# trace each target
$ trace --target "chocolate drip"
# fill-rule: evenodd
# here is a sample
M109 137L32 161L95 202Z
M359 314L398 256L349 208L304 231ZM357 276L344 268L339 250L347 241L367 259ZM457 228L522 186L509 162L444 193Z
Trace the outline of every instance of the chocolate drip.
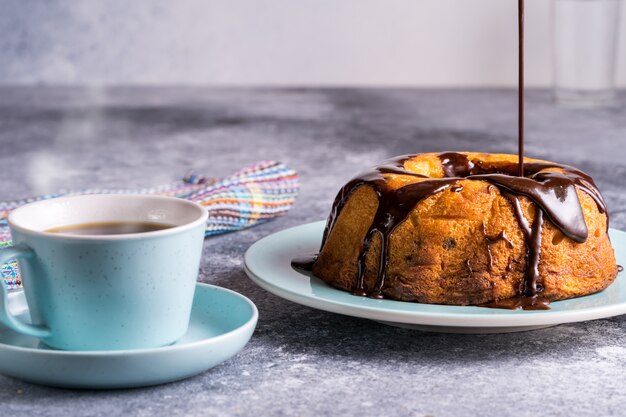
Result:
M459 192L463 190L463 186L457 185L453 185L455 186L450 187L450 191L455 192Z
M368 295L374 298L382 298L382 290L386 282L386 268L388 257L389 236L398 225L403 222L415 206L422 200L446 189L457 182L457 178L432 180L422 175L408 171L404 167L404 162L412 156L406 155L385 161L380 165L362 173L342 187L335 200L323 234L322 249L325 243L350 195L361 186L370 186L375 192L378 198L378 207L373 220L365 236L357 261L357 277L353 294L362 296ZM381 244L381 249L376 283L369 293L365 288L365 261L373 239L378 234ZM397 189L392 189L385 178L385 174L394 174L425 178L425 180L407 185Z
M565 173L557 172L537 172L528 178L514 177L501 174L484 174L469 176L468 179L485 180L490 182L497 187L514 194L528 197L546 214L553 224L567 236L579 243L587 239L588 233L581 206L575 188L576 182ZM526 164L527 172L532 170L531 166L536 164ZM600 211L604 210L603 205L599 205ZM550 168L555 166L546 166Z
M506 232L504 230L500 232L497 236L493 237L489 237L486 232L486 227L484 223L482 223L482 228L483 234L485 238L488 258L489 264L489 271L493 271L493 256L491 250L491 246L496 243L500 241L505 241L511 249L514 245L513 242L506 236ZM507 267L510 265L510 261Z
M424 177L424 176L404 170L404 162L413 156L411 155L402 155L388 160L373 168L358 175L341 188L333 203L331 211L324 230L321 247L324 245L330 232L333 228L339 215L351 193L360 186L367 184L372 186L376 189L382 189L386 188L386 181L383 174L391 174L408 175L416 177Z
M531 227L528 221L524 215L519 200L515 195L506 192L502 194L511 202L513 209L514 214L525 239L528 239L532 233Z
M590 177L581 171L569 166L546 162L524 163L526 177L515 176L516 169L520 168L513 163L474 163L464 154L446 152L439 155L446 177L454 177L486 181L499 188L501 192L507 191L516 195L522 195L529 198L544 211L553 224L567 236L578 242L585 242L588 233L581 206L576 193L576 187L589 194L596 203L601 213L606 213L606 205L598 190ZM559 172L550 171L557 168Z
M446 152L438 155L441 162L445 177L451 178L452 177L466 177L470 175L475 167L475 164L469 160L466 155L453 152Z
M506 236L506 232L505 231L501 231L497 236L493 237L485 236L486 239L489 244L494 244L498 242L499 241L503 241L507 242L510 248L513 248L514 246L513 242Z
M498 300L491 302L478 305L480 307L507 309L515 310L520 308L524 310L549 310L549 300L537 295L529 297L522 295L517 296L502 300Z
M601 213L607 213L606 205L599 191L589 176L583 172L570 166L547 162L541 162L525 163L525 170L527 177L519 177L515 176L517 164L506 162L489 163L481 162L473 162L464 154L443 153L439 156L447 176L476 180L483 180L498 188L502 192L507 191L512 194L526 196L542 209L553 224L567 236L580 243L585 241L588 233L581 206L576 191L576 187L591 196Z
M358 274L354 293L358 295L366 294L374 298L382 298L382 290L386 281L386 268L389 258L388 252L390 236L397 226L405 220L417 203L426 198L444 190L456 182L456 178L435 182L427 180L407 185L396 190L391 189L386 182L376 181L369 183L374 189L378 196L378 208L364 240L362 249L357 262L357 268ZM364 286L365 266L365 260L371 245L372 240L375 235L380 237L381 245L379 265L376 284L368 294Z
M543 218L542 211L538 210L536 218L531 227L523 212L518 197L509 193L503 195L511 202L515 216L526 243L526 267L523 281L519 291L522 296L529 297L537 296L539 273L538 268L540 258L541 242L541 227L543 223Z
M493 256L491 250L491 245L488 241L487 246L487 250L489 265L488 267L490 272L493 271Z
M378 207L362 244L357 261L357 275L353 294L382 298L387 278L386 269L389 258L389 237L396 227L404 221L415 206L424 199L448 189L458 192L462 186L457 184L461 179L486 181L509 200L527 245L526 272L519 290L522 297L531 298L535 301L520 301L513 304L523 308L543 308L547 305L545 300L539 301L538 295L542 290L539 273L542 226L544 222L544 215L565 235L578 242L584 242L588 234L576 188L585 192L593 198L601 212L606 212L606 205L591 178L575 168L554 163L542 162L525 163L526 177L516 177L517 164L508 162L488 163L470 160L466 154L448 152L439 155L446 178L431 178L408 171L404 167L404 162L413 156L408 155L395 158L360 174L344 186L337 195L324 231L322 249L351 194L361 186L370 186L378 197ZM375 235L380 237L381 249L375 285L368 290L365 285L365 261ZM386 178L386 174L404 175L423 178L423 180L395 189L391 188ZM536 212L532 224L525 218L518 196L526 196L535 204ZM488 246L500 240L511 242L503 232L493 238L486 236ZM471 264L467 264L468 270L472 273Z
M314 264L317 260L319 254L309 254L307 255L303 255L292 259L291 264L293 268L299 271L307 272L311 272Z
M535 296L544 289L538 285L538 278L540 277L539 268L541 245L542 237L541 232L543 224L543 211L538 209L532 227L530 236L526 238L528 249L528 259L525 274L524 285L521 291L524 296L529 297Z

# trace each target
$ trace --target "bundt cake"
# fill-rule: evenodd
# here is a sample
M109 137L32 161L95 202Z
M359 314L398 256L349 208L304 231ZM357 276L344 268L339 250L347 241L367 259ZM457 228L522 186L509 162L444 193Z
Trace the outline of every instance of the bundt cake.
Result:
M618 269L608 234L608 215L603 198L591 178L575 168L551 162L525 158L524 163L525 177L518 176L517 155L469 153L431 153L394 158L357 176L341 189L333 205L324 233L320 252L312 265L313 274L330 285L357 295L422 303L457 305L484 305L494 307L536 309L547 308L547 302L590 294L605 289L616 278Z

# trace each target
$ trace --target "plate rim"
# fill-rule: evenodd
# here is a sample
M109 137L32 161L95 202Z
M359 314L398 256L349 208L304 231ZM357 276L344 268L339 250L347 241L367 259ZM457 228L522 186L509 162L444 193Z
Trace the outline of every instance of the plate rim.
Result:
M557 311L552 310L542 311L523 311L517 310L499 314L495 313L487 315L475 315L465 312L392 311L384 310L384 305L390 303L398 303L415 305L420 303L411 303L393 300L375 300L382 306L377 308L323 298L284 288L272 281L262 277L250 267L251 259L259 252L263 253L264 246L268 240L279 239L283 233L293 233L299 229L321 227L326 222L322 220L303 224L285 229L271 234L257 241L248 248L244 256L244 269L249 278L258 285L274 295L305 306L335 313L361 318L399 323L446 327L446 326L482 328L504 328L551 325L593 320L626 314L626 300L615 303L573 310ZM610 229L611 233L623 234L626 239L626 233L617 229ZM339 293L346 293L325 284L328 290ZM457 306L441 305L443 308L467 307L469 306ZM441 306L439 305L421 304L425 306ZM303 275L293 270L293 274Z

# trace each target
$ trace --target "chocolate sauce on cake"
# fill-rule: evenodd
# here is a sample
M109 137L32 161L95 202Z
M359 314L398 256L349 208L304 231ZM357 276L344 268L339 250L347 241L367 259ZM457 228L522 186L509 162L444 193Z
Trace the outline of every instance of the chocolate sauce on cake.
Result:
M350 196L357 189L363 186L372 188L378 198L378 207L362 243L357 260L357 273L353 295L383 298L387 277L387 266L389 259L389 239L394 230L403 222L420 201L445 191L459 192L463 190L462 180L478 180L487 182L510 202L513 213L522 232L526 246L525 273L516 297L505 300L499 300L481 305L485 307L515 309L548 309L548 300L540 296L543 288L539 271L539 264L541 257L541 232L544 222L549 221L564 235L577 242L586 242L588 232L577 190L581 190L591 196L601 213L607 213L606 204L591 177L581 171L569 166L548 162L524 162L524 109L523 33L524 7L523 0L519 0L519 156L518 163L501 161L491 162L472 160L464 153L446 152L438 155L444 174L443 178L431 178L406 170L403 164L415 155L400 156L386 161L358 175L341 188L333 204L323 235L321 249L327 240ZM375 284L372 288L365 288L365 263L369 249L375 236L379 236L381 244L380 256ZM391 187L387 179L389 174L419 177L420 181L397 188ZM487 236L483 224L483 230L489 257L490 270L493 262L490 245L502 240L513 246L504 231L493 237ZM293 259L292 266L300 270L311 271L316 259L316 255ZM529 198L536 208L532 222L525 216L519 197ZM469 274L474 273L469 259L465 261ZM509 259L507 273L511 270Z
M357 261L357 274L354 294L382 298L386 281L386 267L389 257L389 238L395 228L401 224L420 201L446 190L454 192L453 187L460 187L459 180L479 180L488 182L510 201L513 212L524 237L527 248L525 277L519 290L520 297L526 299L493 302L483 306L505 308L544 309L548 303L539 296L542 289L538 267L541 255L541 228L546 218L566 236L577 242L585 242L588 232L576 188L586 192L594 199L600 212L606 213L606 205L592 179L581 171L569 166L547 162L525 163L525 177L516 177L517 164L504 162L490 163L472 161L464 154L447 152L438 155L446 176L442 178L431 178L406 170L403 165L412 155L394 158L360 174L342 187L334 202L324 232L322 243L323 247L350 195L361 186L369 186L374 190L378 199L378 207L366 234ZM381 249L376 283L372 289L366 289L364 284L365 260L375 235L380 237ZM389 185L385 174L404 175L423 178L421 181L395 189ZM532 223L526 218L519 199L520 195L530 199L538 209ZM493 237L485 236L488 246L500 240L505 240L512 245L505 232Z
M511 249L514 248L514 244L507 236L505 231L501 231L499 234L494 237L491 237L487 235L485 223L482 223L482 232L485 238L488 258L488 267L490 272L493 271L493 257L491 249L491 245L498 243L500 241L505 241ZM506 266L510 266L510 262L509 264Z
M478 305L480 307L507 309L511 309L538 310L549 310L549 300L537 295L528 297L520 295L518 296L501 300L497 300L492 302Z
M293 258L291 262L292 267L295 269L306 273L311 272L314 264L317 260L319 254L307 254L309 255L304 255Z

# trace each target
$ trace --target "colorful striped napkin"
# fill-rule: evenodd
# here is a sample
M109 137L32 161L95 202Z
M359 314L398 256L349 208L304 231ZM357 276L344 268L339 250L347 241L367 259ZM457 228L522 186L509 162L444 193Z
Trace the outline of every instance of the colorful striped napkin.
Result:
M12 210L20 206L31 202L63 196L93 194L151 194L178 197L194 201L206 207L209 212L205 236L213 235L235 231L262 223L287 213L292 206L299 191L299 177L297 172L281 163L272 161L264 161L241 170L226 178L214 179L189 173L180 181L159 187L132 190L116 189L93 189L63 192L26 199L6 202L0 202L0 248L12 245L7 221L7 217ZM0 266L0 275L9 289L22 286L17 262L12 261Z

